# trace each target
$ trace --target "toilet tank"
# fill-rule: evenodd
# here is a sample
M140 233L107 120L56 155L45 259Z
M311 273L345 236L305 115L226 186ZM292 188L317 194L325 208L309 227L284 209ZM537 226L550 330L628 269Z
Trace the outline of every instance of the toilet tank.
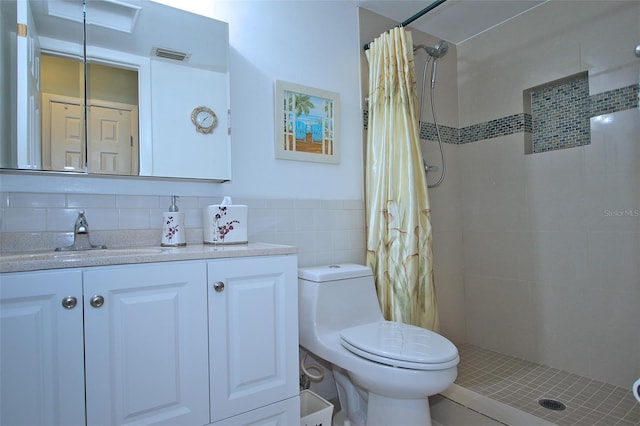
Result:
M304 341L317 333L336 331L353 326L383 320L377 297L371 269L367 266L351 264L340 264L305 268L299 268L299 320L301 344L311 350Z

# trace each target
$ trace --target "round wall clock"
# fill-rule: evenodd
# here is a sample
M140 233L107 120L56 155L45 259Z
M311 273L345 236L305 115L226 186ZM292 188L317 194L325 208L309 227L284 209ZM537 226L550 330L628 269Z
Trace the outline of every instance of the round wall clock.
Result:
M208 107L201 106L194 109L191 115L191 119L196 128L196 131L206 134L211 133L217 124L217 117L215 113Z

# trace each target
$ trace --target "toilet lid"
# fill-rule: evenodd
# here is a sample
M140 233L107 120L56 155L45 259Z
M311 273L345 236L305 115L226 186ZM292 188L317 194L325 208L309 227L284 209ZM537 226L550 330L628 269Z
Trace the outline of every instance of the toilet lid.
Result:
M354 353L367 359L385 364L399 367L423 370L436 370L449 368L458 364L459 360L457 348L449 340L438 334L420 327L397 322L381 321L348 328L341 331L341 342L344 347Z

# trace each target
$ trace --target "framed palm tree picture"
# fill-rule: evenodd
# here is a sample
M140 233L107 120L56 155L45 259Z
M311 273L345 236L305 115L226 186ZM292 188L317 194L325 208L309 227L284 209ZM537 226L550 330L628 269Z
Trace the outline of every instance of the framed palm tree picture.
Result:
M339 98L337 93L332 92L282 81L275 81L275 113L276 117L275 130L275 156L280 159L332 163L336 164L340 162L340 149L339 142L336 138L338 132Z

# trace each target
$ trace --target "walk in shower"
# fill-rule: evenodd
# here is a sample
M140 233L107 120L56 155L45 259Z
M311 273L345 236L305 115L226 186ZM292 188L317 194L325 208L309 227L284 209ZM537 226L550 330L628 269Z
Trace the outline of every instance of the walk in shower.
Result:
M621 424L640 423L640 409L631 396L631 385L640 375L640 346L637 313L640 303L640 123L639 100L640 60L633 51L640 40L640 3L624 1L594 2L571 2L551 0L462 41L449 40L449 52L438 61L435 106L446 157L447 179L429 192L432 212L435 281L442 333L459 346L462 356L459 385L524 409L524 405L514 401L526 395L536 414L558 424L580 424L610 414ZM517 375L506 368L522 362L537 366L533 370L567 374L568 380L550 380L556 391L540 385L519 394ZM371 11L360 9L360 37L365 42L398 23ZM428 102L420 125L426 163L439 163L437 137ZM444 36L426 31L412 31L414 44L435 47ZM539 405L538 399L564 398L565 410L550 410ZM497 385L492 389L469 376L470 370L485 371L484 378ZM420 52L415 55L417 77L419 81L428 56ZM432 12L445 17L446 2ZM464 13L465 2L454 2L459 13ZM366 88L366 63L361 74ZM509 377L496 378L497 371Z

